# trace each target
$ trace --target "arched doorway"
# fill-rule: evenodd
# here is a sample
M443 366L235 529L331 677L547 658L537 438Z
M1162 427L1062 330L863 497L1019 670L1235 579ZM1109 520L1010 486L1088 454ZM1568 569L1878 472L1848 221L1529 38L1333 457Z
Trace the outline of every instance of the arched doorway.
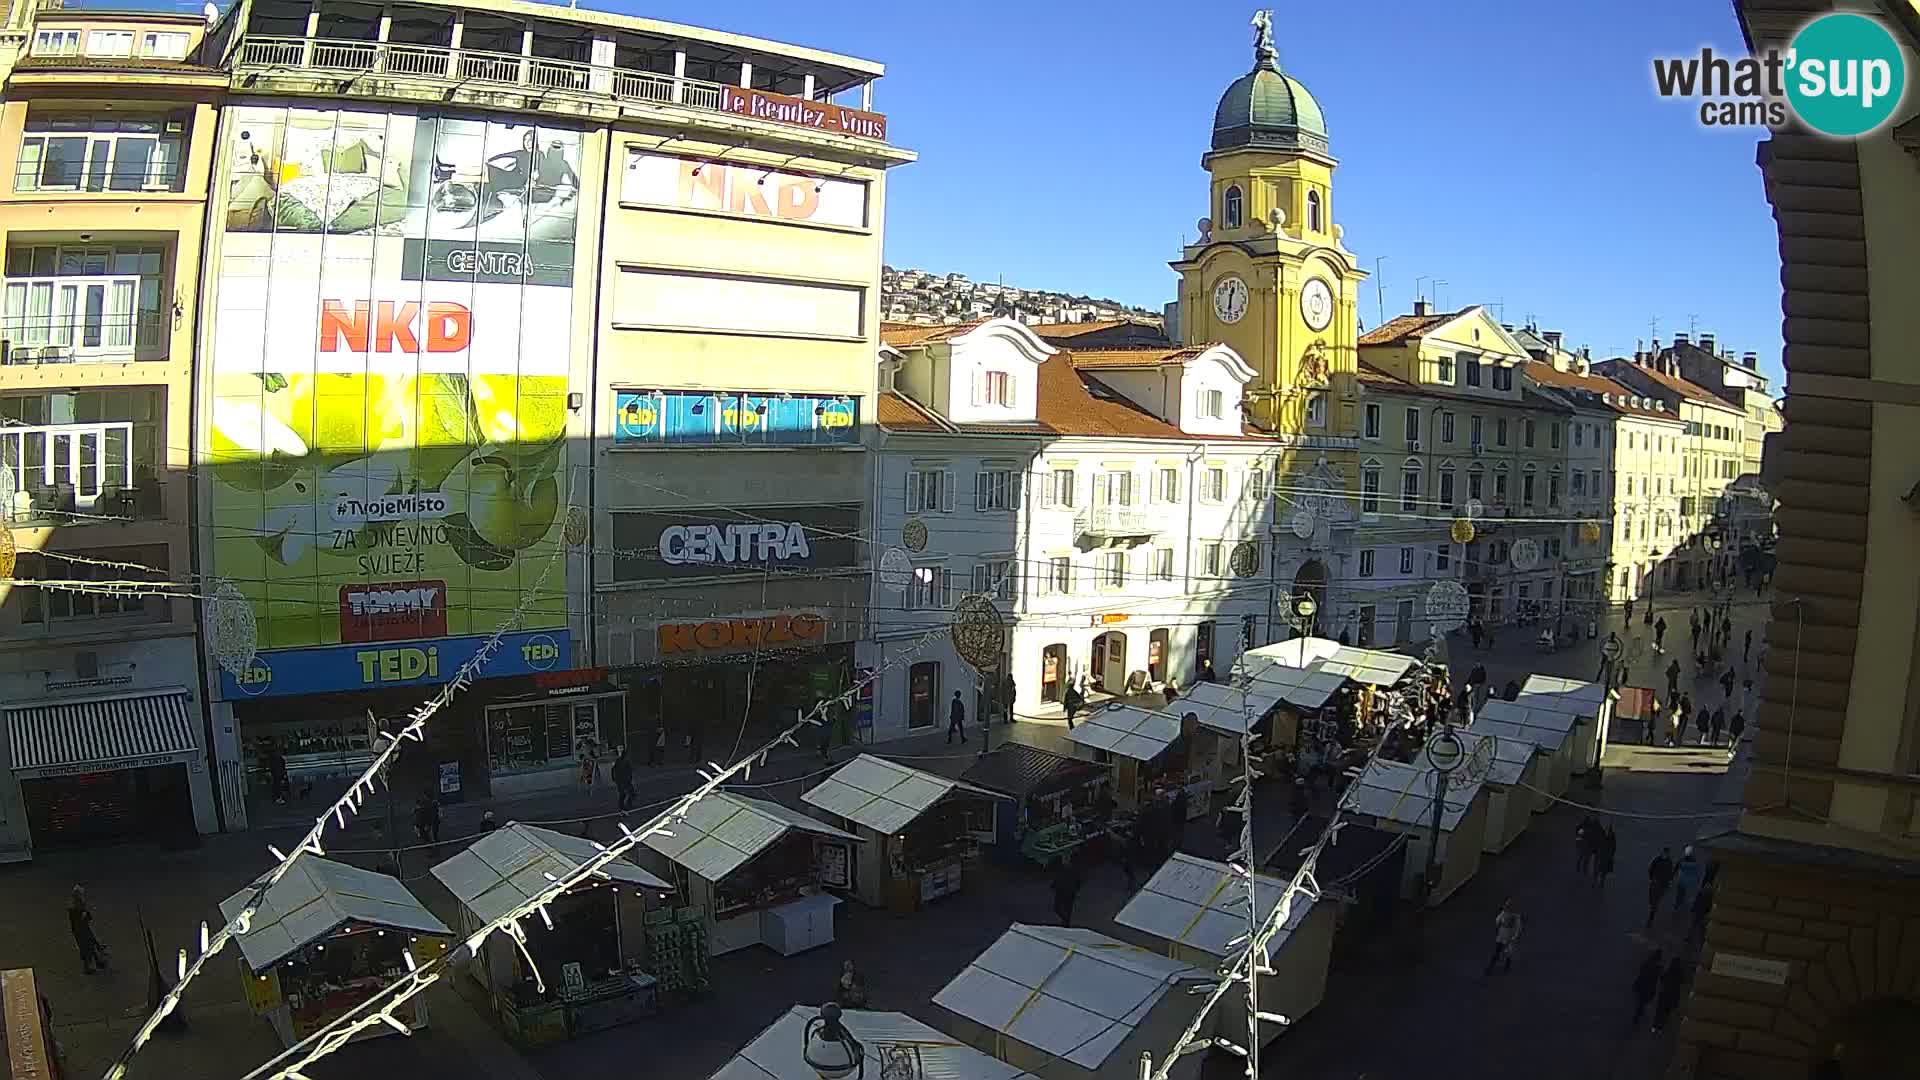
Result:
M1325 565L1318 558L1307 560L1296 573L1293 584L1292 593L1296 602L1303 595L1311 596L1314 602L1315 610L1311 625L1302 628L1300 632L1307 636L1316 636L1320 627L1328 624L1330 616L1327 599L1328 587L1328 577Z
M1042 702L1058 702L1062 700L1065 688L1069 681L1068 662L1068 647L1063 643L1057 643L1045 647L1042 652L1041 697Z
M1088 671L1095 689L1116 695L1125 693L1126 667L1126 635L1119 631L1109 631L1095 636L1089 654Z

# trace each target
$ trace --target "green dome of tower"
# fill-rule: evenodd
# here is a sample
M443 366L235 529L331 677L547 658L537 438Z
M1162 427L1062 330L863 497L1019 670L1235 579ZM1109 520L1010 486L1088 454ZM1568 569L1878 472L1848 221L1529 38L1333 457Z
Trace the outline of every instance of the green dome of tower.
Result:
M1255 67L1232 84L1223 95L1216 110L1211 145L1214 152L1245 148L1307 151L1323 155L1328 154L1328 137L1321 107L1304 85L1281 70L1268 27L1256 22Z

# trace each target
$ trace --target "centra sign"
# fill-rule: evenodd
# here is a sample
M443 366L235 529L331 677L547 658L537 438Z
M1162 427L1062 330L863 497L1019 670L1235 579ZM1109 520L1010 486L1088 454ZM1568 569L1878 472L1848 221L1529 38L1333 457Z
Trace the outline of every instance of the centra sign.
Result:
M670 526L661 532L658 543L661 560L676 565L695 563L755 563L811 558L811 550L805 528L798 522L778 523L777 522L718 525L707 524Z

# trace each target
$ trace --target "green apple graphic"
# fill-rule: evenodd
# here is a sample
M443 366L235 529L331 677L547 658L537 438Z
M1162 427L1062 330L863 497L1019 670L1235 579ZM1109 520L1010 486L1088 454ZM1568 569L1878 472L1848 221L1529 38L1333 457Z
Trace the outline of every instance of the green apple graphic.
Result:
M215 477L223 484L247 491L271 491L285 484L303 464L301 460L308 452L308 445L293 429L252 402L233 398L216 398L213 404L209 440L209 453Z

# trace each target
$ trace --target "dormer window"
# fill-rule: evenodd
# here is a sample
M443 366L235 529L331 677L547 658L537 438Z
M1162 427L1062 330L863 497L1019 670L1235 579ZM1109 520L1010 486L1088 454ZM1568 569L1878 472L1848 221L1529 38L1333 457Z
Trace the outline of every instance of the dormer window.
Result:
M1224 392L1217 389L1206 389L1200 391L1198 395L1197 409L1199 417L1206 419L1222 419L1224 415Z
M1244 219L1244 197L1240 186L1234 185L1227 188L1223 197L1222 216L1226 229L1237 229L1242 227Z
M1013 380L1008 372L986 371L979 374L976 381L976 404L1011 407L1014 402Z
M1323 220L1322 203L1319 191L1309 190L1306 199L1307 226L1310 231L1317 232L1323 231Z

